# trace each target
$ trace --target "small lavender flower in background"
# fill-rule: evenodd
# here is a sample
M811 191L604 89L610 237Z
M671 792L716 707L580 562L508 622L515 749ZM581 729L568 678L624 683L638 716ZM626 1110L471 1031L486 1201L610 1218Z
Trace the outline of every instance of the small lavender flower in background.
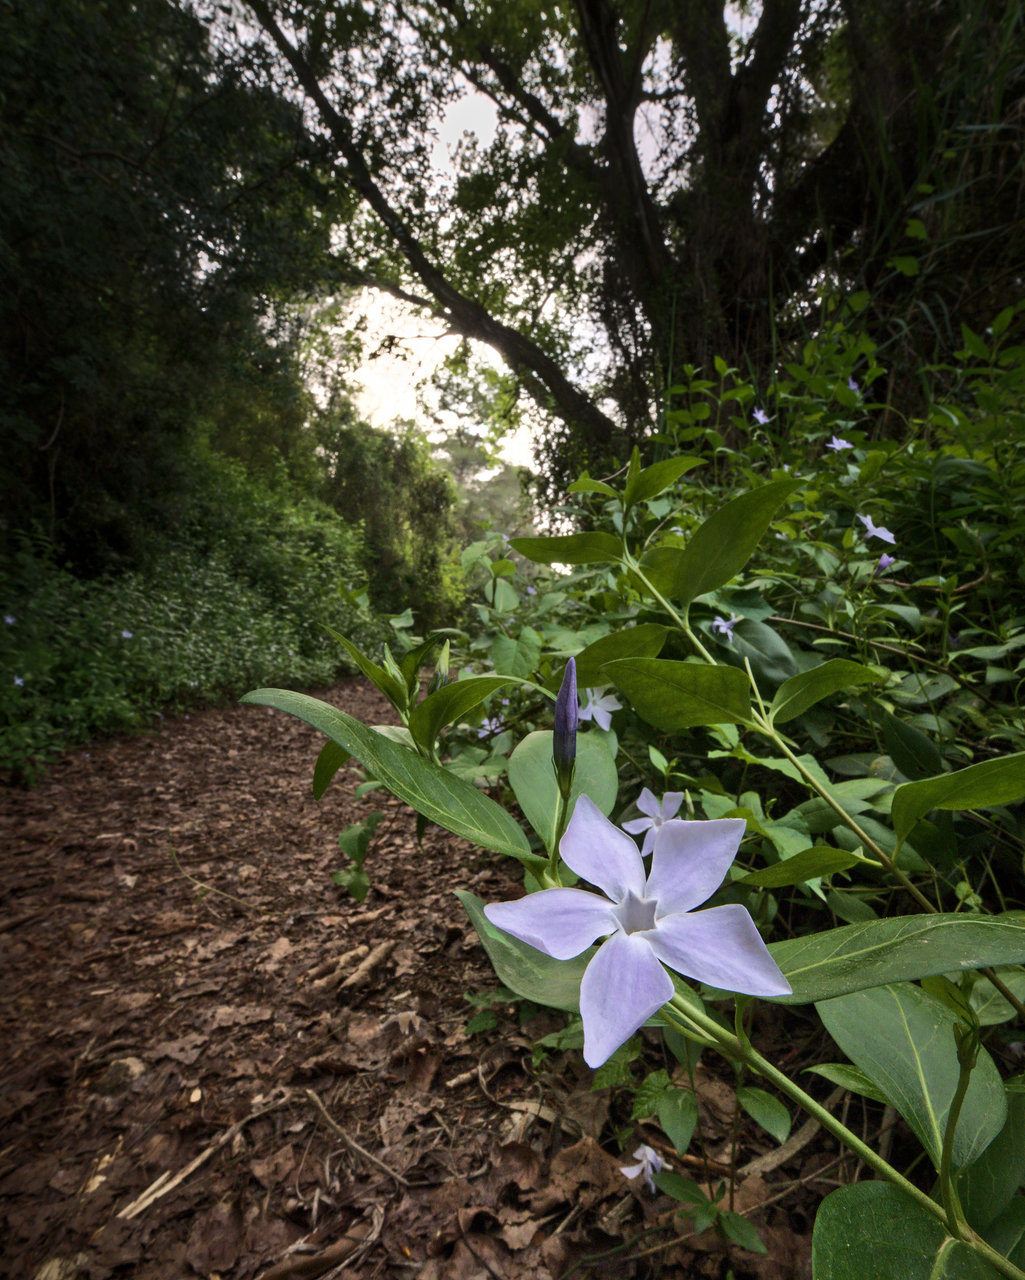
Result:
M536 595L536 588L531 585L527 585L525 589L527 595L531 596Z
M614 694L605 694L604 689L608 686L603 686L599 688L589 688L584 691L584 699L579 709L579 720L593 720L599 729L606 731L611 727L611 714L623 706Z
M491 717L483 720L477 731L478 738L483 738L491 736L501 731L503 727L502 720L498 717Z
M848 377L848 389L855 393L860 393L860 387L857 381L852 377Z
M879 574L887 569L896 562L896 558L886 553L882 553L874 571L874 576Z
M133 637L133 633L129 630L123 629L120 634L122 639L130 639Z
M664 966L716 988L763 996L789 995L792 989L768 951L748 911L738 903L693 911L718 889L738 851L745 827L743 819L666 822L657 834L649 873L634 841L605 817L588 795L580 796L558 849L571 871L600 889L600 895L574 888L547 888L514 902L489 904L483 911L490 923L556 960L568 960L584 952L598 937L606 938L584 970L580 990L585 1062L594 1069L601 1065L674 995L674 984Z
M826 443L826 448L836 451L846 450L854 447L852 443L835 435Z
M889 530L884 527L875 525L871 517L858 514L857 519L865 526L865 538L877 537L882 540L891 544L895 544L895 537Z
M728 642L733 643L733 631L736 624L740 619L737 615L731 613L730 619L726 620L721 615L716 615L711 625L712 632L724 636Z
M666 822L674 819L681 806L684 793L669 792L665 793L661 802L657 801L653 793L645 786L635 805L647 817L633 819L622 824L624 830L634 836L645 832L641 856L646 856L652 852L657 834Z
M759 407L754 409L753 414L754 420L760 425L766 425L770 419L769 415L761 408Z
M654 1175L661 1172L664 1166L662 1158L653 1148L646 1144L642 1144L633 1152L633 1158L639 1162L633 1165L620 1167L620 1172L627 1178L632 1180L642 1175L651 1194L655 1194L656 1190Z
M21 687L24 685L24 679L16 674L13 678L13 682L14 686Z
M3 619L5 624L9 626L13 626L16 622L16 618L12 615L6 614Z

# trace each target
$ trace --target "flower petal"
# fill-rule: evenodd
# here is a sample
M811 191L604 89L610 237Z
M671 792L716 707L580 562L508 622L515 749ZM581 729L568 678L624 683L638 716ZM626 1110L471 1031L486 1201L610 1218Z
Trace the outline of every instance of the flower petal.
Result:
M707 900L722 882L737 853L745 828L744 819L724 819L705 821L673 819L662 824L654 842L654 854L644 896L658 900L657 918L692 909Z
M584 1029L584 1060L592 1068L600 1066L654 1013L673 996L674 990L672 980L658 961L644 936L617 932L603 943L585 971L580 990L580 1007Z
M637 835L654 827L654 818L650 817L645 817L630 820L621 824L623 830L633 835Z
M600 888L613 902L621 903L630 891L639 899L644 893L645 874L640 854L634 841L608 819L587 795L581 795L577 800L572 817L560 842L560 854L568 866L579 876Z
M599 937L616 929L617 921L611 904L596 894L569 888L552 888L534 893L514 902L490 904L484 907L484 915L492 924L547 955L559 960L566 960L577 956Z
M768 951L750 915L745 908L737 904L729 904L699 912L680 913L657 921L655 929L643 935L653 954L667 966L686 976L720 989L758 996L776 996L790 994L792 989Z
M647 815L652 818L659 816L661 812L661 808L657 799L649 788L644 787L636 802L637 809L643 814ZM627 829L624 823L624 829Z

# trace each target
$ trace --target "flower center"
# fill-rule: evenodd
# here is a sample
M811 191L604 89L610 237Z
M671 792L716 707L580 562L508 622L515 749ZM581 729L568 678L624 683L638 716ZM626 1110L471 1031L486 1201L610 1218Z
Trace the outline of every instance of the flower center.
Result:
M655 927L656 900L636 897L632 892L628 892L624 900L617 908L615 913L620 926L625 933L630 934L649 931Z

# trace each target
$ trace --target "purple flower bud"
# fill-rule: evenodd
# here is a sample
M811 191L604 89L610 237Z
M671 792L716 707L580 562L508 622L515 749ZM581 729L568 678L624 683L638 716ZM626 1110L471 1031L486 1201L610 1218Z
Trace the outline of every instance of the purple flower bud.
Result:
M577 728L579 716L575 659L571 657L567 663L559 693L556 701L554 723L553 761L560 790L565 798L569 795L575 765Z

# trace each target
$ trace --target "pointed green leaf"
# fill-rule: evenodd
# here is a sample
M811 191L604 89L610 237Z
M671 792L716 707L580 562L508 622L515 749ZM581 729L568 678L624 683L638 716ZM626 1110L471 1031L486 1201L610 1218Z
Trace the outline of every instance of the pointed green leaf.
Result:
M911 780L926 779L944 772L944 759L935 742L921 730L902 721L881 708L882 731L885 745L896 766L905 777Z
M910 982L901 982L817 1003L816 1008L828 1032L851 1061L873 1081L908 1122L938 1170L940 1162L947 1117L960 1075L954 1030L959 1024L957 1015L944 1004ZM953 1141L952 1162L959 1169L976 1160L1003 1127L1006 1116L1006 1099L999 1073L985 1049L981 1049L964 1098Z
M585 532L551 537L525 537L513 539L510 545L527 559L537 563L556 564L616 563L622 559L623 549L621 541L612 535L604 532Z
M842 1063L827 1063L816 1065L807 1069L811 1073L817 1074L833 1083L849 1091L873 1100L885 1105L888 1100L882 1092L866 1074L855 1067Z
M357 665L360 671L399 709L404 711L408 703L408 690L404 679L400 678L398 670L393 674L387 671L363 654L361 650L346 638L328 626L326 629L343 647Z
M534 861L525 835L512 816L471 784L328 704L306 695L283 690L263 689L244 695L243 703L272 706L312 725L354 756L399 798L431 821L479 845L524 860Z
M738 668L650 658L632 658L607 662L602 670L627 697L639 715L655 727L667 732L698 725L750 722L749 684L746 674Z
M687 1150L696 1127L698 1116L697 1102L694 1093L689 1090L680 1088L671 1088L660 1098L657 1108L659 1122L678 1154L684 1154Z
M788 479L773 482L734 499L718 510L699 527L682 551L677 548L657 548L642 559L642 568L651 568L659 580L656 584L664 592L684 605L730 581L744 567L779 507L800 485L801 481Z
M442 729L464 717L479 706L496 690L516 682L508 677L496 676L483 676L454 682L446 685L424 699L414 707L409 716L409 729L415 740L427 751L432 749Z
M805 849L778 863L757 870L740 877L738 882L764 888L775 888L804 883L809 880L827 876L855 865L863 860L859 855L827 846L817 846Z
M689 456L679 456L654 463L638 473L629 477L625 488L624 503L628 507L657 496L676 482L681 476L701 463L701 458Z
M782 723L795 718L823 699L843 690L868 683L876 683L886 680L886 675L864 665L844 659L833 659L814 669L797 674L784 681L777 691L770 709L770 715L774 723Z
M315 799L320 800L338 771L351 757L350 753L333 741L329 740L320 751L314 768L313 785L313 791Z
M1007 1117L1002 1130L974 1164L962 1172L958 1185L959 1196L969 1225L982 1232L1001 1214L1025 1179L1025 1094L1009 1093L1007 1097Z
M594 953L594 948L590 948L580 956L568 961L556 961L492 925L483 914L484 901L467 891L458 889L455 894L468 914L500 981L516 994L537 1004L570 1012L579 1012L579 989L583 973Z
M787 1140L791 1127L791 1117L789 1111L781 1101L765 1090L754 1086L741 1086L736 1091L739 1104L749 1116L781 1145Z
M523 812L550 852L554 843L559 794L553 763L553 732L545 730L532 732L519 742L508 761L508 779ZM604 741L598 734L580 733L577 738L577 756L570 798L570 812L579 794L587 794L605 815L610 813L616 801L618 790L618 774L614 760Z
M894 791L891 812L894 828L899 840L903 841L920 818L933 809L962 810L1012 803L1025 798L1025 751L1008 756L981 762L957 771L901 785Z
M859 990L901 980L917 980L927 976L1025 962L1025 917L1020 915L980 916L937 914L871 920L771 944L768 949L794 989L792 995L777 998L780 1003L805 1003L825 1000Z
M525 680L529 679L535 671L539 662L543 644L542 637L532 627L524 626L517 638L499 634L491 644L491 659L496 672Z
M1000 1274L967 1245L955 1240L929 1211L891 1184L879 1181L865 1181L841 1188L829 1194L817 1209L813 1236L812 1265L815 1280L997 1280Z
M613 487L602 481L593 480L586 474L570 485L567 490L568 493L589 492L600 493L608 497L617 497L617 492Z

